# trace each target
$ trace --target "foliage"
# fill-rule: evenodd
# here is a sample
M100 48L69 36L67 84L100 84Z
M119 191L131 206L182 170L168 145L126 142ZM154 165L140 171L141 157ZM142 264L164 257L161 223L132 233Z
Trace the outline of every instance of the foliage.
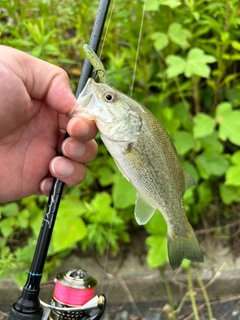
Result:
M215 2L208 0L147 0L134 85L133 97L152 111L170 134L173 140L183 165L196 181L197 185L187 191L184 198L187 212L190 222L201 226L206 221L209 208L213 206L217 207L216 219L225 221L227 215L220 212L230 212L230 206L240 201L240 152L240 107L239 63L240 53L239 30L240 20L237 0L222 0ZM131 185L119 175L117 168L99 140L99 155L89 166L89 170L86 180L78 188L71 188L62 202L59 214L62 218L57 221L49 254L49 263L61 254L67 254L79 244L84 251L94 247L98 253L103 254L109 240L113 253L118 252L120 241L129 241L127 226L132 225L136 227L132 213L135 200L135 193ZM75 90L83 60L82 44L88 43L97 7L98 1L81 1L47 0L34 2L13 0L8 2L0 1L1 13L0 26L1 44L13 46L64 68L69 74L73 90ZM140 24L143 8L137 0L131 2L116 0L103 49L102 57L111 85L127 94L131 93L132 74L135 66ZM42 197L31 197L15 203L2 205L1 210L0 240L3 268L6 272L8 264L13 269L27 264L23 258L23 251L32 246L36 239L45 201ZM167 261L166 248L166 226L160 214L156 213L145 229L150 233L146 241L149 250L147 259L150 267L159 267ZM29 236L28 242L24 237L24 233Z

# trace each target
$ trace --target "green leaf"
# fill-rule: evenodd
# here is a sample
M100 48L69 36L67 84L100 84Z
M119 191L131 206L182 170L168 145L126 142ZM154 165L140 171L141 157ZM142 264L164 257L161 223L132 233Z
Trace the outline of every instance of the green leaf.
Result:
M149 250L147 256L147 261L150 268L157 268L164 265L167 261L168 263L167 243L166 237L161 236L157 235L153 235L146 238L146 243L149 247Z
M240 106L240 88L238 87L230 87L232 88L227 88L226 90L226 94L227 100L229 100L233 106L233 107L237 107Z
M240 188L238 187L228 186L224 184L220 184L220 194L221 200L222 200L224 204L229 205L234 202L240 202Z
M20 48L29 47L35 44L31 41L24 39L10 39L9 44L10 45L16 48Z
M209 184L208 181L204 181L198 186L197 190L198 196L198 201L203 210L204 208L208 207L207 206L212 200L213 195L212 194L212 190L210 186L210 182Z
M180 126L180 120L175 118L173 109L169 107L165 107L158 111L160 111L156 116L157 118L170 135L172 136Z
M216 61L215 57L214 56L205 54L203 50L198 48L192 48L188 53L187 58L186 60L180 57L175 55L171 55L167 56L166 61L167 64L169 65L166 71L168 78L176 77L177 76L183 73L184 73L186 77L191 77L192 75L196 75L200 76L204 78L208 78L210 74L210 67L206 64L208 63L212 63Z
M145 226L146 230L153 235L158 235L165 236L167 233L167 226L165 221L162 215L157 211L156 211L153 216L150 220Z
M227 186L236 186L234 187L240 186L240 162L238 165L230 166L227 171L226 174L226 180L225 182Z
M56 47L56 45L51 44L47 44L45 45L44 46L44 50L47 55L55 55L57 56L61 54L60 50Z
M184 129L188 130L186 131L191 131L193 127L193 123L192 119L188 110L189 110L189 106L184 103L180 102L180 103L175 104L173 109L174 111L174 119L178 118L180 122Z
M19 214L17 218L19 223L19 226L22 228L27 228L29 224L29 220L30 214L29 210L25 209L23 209Z
M175 145L177 152L179 155L183 155L187 153L191 150L192 150L194 145L194 141L193 134L186 131L177 131L173 136L174 145Z
M0 222L0 230L3 236L7 238L11 235L13 235L14 227L16 226L17 222L15 217L8 217L8 218L1 221Z
M167 77L170 78L175 77L183 73L186 67L186 61L182 58L175 55L170 55L166 57L166 62L168 66L166 70Z
M33 39L37 44L41 44L43 39L43 36L42 31L38 24L37 23L33 23L28 20L27 21L26 19L25 24L26 27Z
M223 119L223 117L230 113L232 111L232 107L231 103L227 102L223 102L219 104L218 105L216 109L216 121L219 123L221 123Z
M228 75L227 75L223 81L221 85L223 86L226 85L226 87L230 86L232 82L234 82L235 79L239 78L240 73L233 73Z
M206 137L202 138L199 138L200 146L201 144L201 149L202 149L214 152L212 151L214 151L218 153L222 153L224 148L223 144L219 141L218 137L218 133L215 131L210 135Z
M11 202L13 203L9 203L5 205L0 208L1 212L4 215L2 216L9 217L14 217L18 216L19 212L19 208L17 203L15 202Z
M188 53L187 58L186 65L184 73L186 77L190 77L194 74L204 78L208 78L210 74L210 67L206 64L208 63L212 63L216 61L215 57L214 56L205 54L203 50L198 48L192 48Z
M7 239L2 237L0 237L0 250L1 252L2 248L6 247L7 243Z
M202 138L211 135L214 131L215 124L215 120L206 114L202 113L198 113L194 118L193 120L194 122L194 126L193 131L195 139L196 138Z
M190 31L186 29L183 28L181 24L177 23L173 23L169 26L168 33L168 34L170 38L174 43L178 45L182 48L185 49L189 47L189 43L187 40L187 39L192 37L192 35Z
M224 60L228 60L232 61L230 60L235 61L240 60L240 54L223 54L222 57Z
M55 253L59 252L63 250L68 249L74 245L85 237L87 233L87 230L85 225L83 221L79 218L73 220L73 219L70 214L69 216L62 217L58 220L57 227L54 228L54 234L53 232L52 242L53 248L51 252L52 254Z
M160 3L159 5L159 0L146 0L145 7L145 11L158 11L159 7Z
M221 35L221 39L224 44L228 42L230 36L229 32L223 32Z
M165 5L171 7L169 8L174 8L179 6L181 5L181 1L179 0L159 0L160 5Z
M231 44L233 48L239 51L240 51L240 42L235 40L231 41Z
M68 249L84 238L87 234L87 230L85 225L80 216L83 210L83 206L78 202L80 201L75 201L67 198L62 200L58 213L58 218L56 221L52 238L51 243L52 244L50 253L52 254Z
M223 155L215 153L215 152L206 151L196 157L195 161L200 175L203 179L208 179L212 176L222 176L226 171L228 169L229 163Z
M219 104L216 109L216 120L218 124L219 122L219 138L224 141L228 140L227 139L234 144L240 146L240 111L232 110L232 108L231 104L227 102L222 102L224 103Z
M99 182L101 185L102 186L107 186L113 183L113 176L114 178L113 171L107 166L101 166L99 169Z
M29 211L31 214L30 218L29 225L34 235L37 237L39 233L42 222L43 216L44 213L42 211L37 205L35 200L33 198L29 197L26 199L30 199L28 201L30 200L27 207Z
M196 167L190 162L185 160L186 161L182 161L182 164L184 168L190 175L196 183L197 183L199 179L199 175L197 169L196 171Z
M113 188L113 192L114 206L119 209L123 209L135 204L136 198L136 191L129 181L127 180L120 173L116 175L115 176L115 182Z
M240 165L240 151L236 151L231 157L231 161L233 164Z
M157 51L161 51L162 50L166 47L168 46L169 42L169 40L166 34L162 32L156 32L151 35L151 39L155 42L153 42L154 47Z
M195 189L196 187L192 188L187 189L183 197L185 208L188 209L189 205L193 205L195 202Z
M115 209L111 206L112 200L111 196L106 192L99 192L101 193L97 193L93 199L90 204L92 208L91 207L92 212L90 213L91 215L91 221L95 223L97 222L102 223L111 223L113 215L116 213Z
M181 265L181 268L182 266L185 270L186 269L190 268L192 262L191 261L187 259L183 259L183 261Z

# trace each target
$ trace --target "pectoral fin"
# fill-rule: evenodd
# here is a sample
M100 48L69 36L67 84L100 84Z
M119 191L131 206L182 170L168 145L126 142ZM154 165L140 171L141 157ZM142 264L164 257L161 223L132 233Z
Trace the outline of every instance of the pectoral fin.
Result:
M151 206L138 194L137 195L137 196L134 213L135 215L136 220L139 225L143 225L147 223L153 215L155 211L155 209Z

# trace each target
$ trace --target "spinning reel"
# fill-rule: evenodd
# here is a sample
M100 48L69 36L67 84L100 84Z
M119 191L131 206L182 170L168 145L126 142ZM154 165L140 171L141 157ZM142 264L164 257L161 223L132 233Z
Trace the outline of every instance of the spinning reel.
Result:
M104 312L106 304L106 299L104 295L94 295L95 287L97 283L96 279L89 275L86 271L79 269L75 269L60 273L56 277L55 281L55 286L50 305L40 300L41 305L45 308L46 311L44 315L43 320L88 320L95 320L100 319Z

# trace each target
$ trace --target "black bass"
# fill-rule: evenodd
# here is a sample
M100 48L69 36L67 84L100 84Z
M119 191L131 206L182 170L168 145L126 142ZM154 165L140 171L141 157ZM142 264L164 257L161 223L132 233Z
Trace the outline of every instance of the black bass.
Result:
M96 83L93 79L89 79L85 87L79 96L77 106L69 113L68 117L79 116L94 120L100 132L102 140L123 175L130 181L137 191L137 196L134 214L139 225L146 224L153 215L156 209L160 211L166 221L168 229L168 253L170 265L174 269L178 268L185 257L194 262L203 262L203 255L193 230L186 217L183 201L185 190L194 184L193 180L183 168L179 160L174 146L164 127L160 124L150 111L129 97L106 84Z

